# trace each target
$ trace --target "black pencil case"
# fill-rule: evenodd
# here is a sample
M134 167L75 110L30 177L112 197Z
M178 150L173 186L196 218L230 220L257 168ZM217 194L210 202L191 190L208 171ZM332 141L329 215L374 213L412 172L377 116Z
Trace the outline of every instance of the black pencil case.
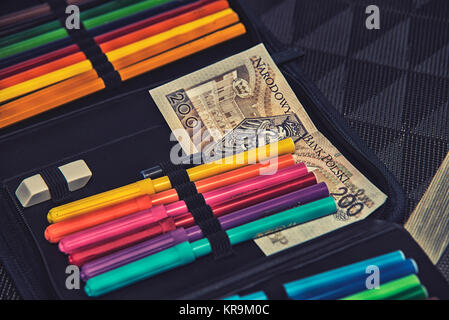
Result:
M126 82L114 90L108 89L70 103L7 128L0 131L0 148L5 156L1 158L0 175L2 181L0 227L0 259L24 299L88 299L83 290L68 290L65 285L67 257L59 252L56 246L47 242L43 235L48 223L45 216L52 207L61 204L49 201L23 209L13 193L24 178L78 159L84 159L93 173L92 179L86 187L71 193L62 203L73 201L139 180L141 170L168 159L171 145L169 128L149 94L148 90L261 43L265 45L318 128L350 162L389 198L365 221L354 224L268 257L251 241L235 246L233 255L217 261L211 256L201 258L193 264L168 272L104 296L102 299L141 299L220 298L228 294L263 287L265 280L270 282L273 274L283 275L291 271L300 277L376 254L402 249L419 262L420 274L431 295L443 297L444 280L416 244L392 222L401 222L404 216L404 194L394 177L348 126L337 112L302 71L289 64L292 59L301 59L301 53L281 46L258 22L246 7L244 1L230 0L230 5L239 15L247 30L245 35L196 54ZM392 248L389 241L371 242L377 233L383 239L385 229L392 229L391 234L399 234L404 240ZM327 244L335 244L340 248L335 256L329 253ZM348 245L354 241L360 245L355 247Z

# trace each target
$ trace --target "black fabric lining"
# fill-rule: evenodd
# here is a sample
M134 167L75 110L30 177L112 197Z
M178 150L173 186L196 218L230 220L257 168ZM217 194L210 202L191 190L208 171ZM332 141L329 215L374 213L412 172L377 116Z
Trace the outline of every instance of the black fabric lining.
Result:
M57 166L52 168L45 169L40 172L43 179L46 183L49 189L51 196L51 200L55 203L59 203L65 200L69 197L70 193L66 179Z
M269 301L270 300L291 300L291 299L288 295L283 284L282 284L276 280L272 280L267 283L263 290Z
M63 0L47 0L47 2L57 18L70 36L91 63L97 74L104 82L106 89L113 89L119 87L122 82L120 75L114 68L113 66L101 49L85 28L81 20L79 29L66 29L66 21L67 15L65 11L68 4Z
M227 233L223 230L219 221L213 212L210 206L206 204L205 200L202 194L196 194L184 199L186 205L193 217L195 222L201 230L204 236L208 239L211 246L211 250L215 260L227 257L233 254L231 243Z

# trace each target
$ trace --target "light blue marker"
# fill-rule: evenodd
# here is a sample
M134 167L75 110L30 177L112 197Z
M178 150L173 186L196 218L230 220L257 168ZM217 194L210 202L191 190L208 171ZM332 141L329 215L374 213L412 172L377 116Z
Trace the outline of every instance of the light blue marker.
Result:
M363 274L365 278L367 277L366 270L368 266L374 265L381 269L387 268L389 266L396 265L401 262L405 261L405 256L403 252L399 250L393 252L372 258L355 263L308 277L285 284L284 287L289 297L293 299L310 299L316 296L339 289L347 284L354 279ZM257 292L251 295L257 294L263 300L263 292ZM243 296L239 299L246 300L248 296ZM235 298L237 296L231 296Z
M348 279L347 284L333 290L328 290L309 298L311 300L325 300L338 299L363 291L367 289L366 281L369 275L366 273L360 273L352 279ZM412 259L407 259L396 264L384 266L379 266L379 284L383 284L409 275L418 273L418 268L416 262ZM298 297L293 297L293 299L304 299L300 296Z

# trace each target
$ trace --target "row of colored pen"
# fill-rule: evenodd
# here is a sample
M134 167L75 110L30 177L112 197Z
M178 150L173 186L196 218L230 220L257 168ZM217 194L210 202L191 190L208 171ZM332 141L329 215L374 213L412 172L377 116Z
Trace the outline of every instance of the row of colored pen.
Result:
M417 275L418 271L418 267L416 263L413 259L407 259L401 250L389 253L365 260L298 280L283 284L283 288L290 299L299 300L328 300L332 299L353 300L402 300L425 299L429 297L426 289L421 283ZM258 291L249 294L228 296L225 300L268 300L267 295L262 291Z
M136 186L145 182L153 187L128 192L131 185L64 205L49 212L49 218L59 221L46 228L45 237L52 242L59 242L59 250L69 255L69 263L81 266L81 278L86 281L85 292L91 296L97 296L195 260L211 252L210 244L187 207L187 198L180 200L177 191L183 188L171 188L170 179L165 185L165 190L154 190L166 176L154 180L148 179L137 182ZM213 163L207 163L186 170L196 189L217 218L222 230L226 231L231 245L252 239L257 235L284 227L302 223L334 213L336 205L325 183L318 183L315 176L304 164L296 162L290 153L294 151L294 144L290 138L278 143L247 151ZM277 149L279 155L271 156L265 152L271 148Z
M244 34L246 31L237 14L230 8L227 0L161 0L125 1L115 0L81 12L81 20L90 35L118 73L122 81L124 81ZM0 128L14 123L90 94L105 88L106 84L94 69L93 64L73 41L58 21L53 21L0 38L0 103L4 103L0 109Z

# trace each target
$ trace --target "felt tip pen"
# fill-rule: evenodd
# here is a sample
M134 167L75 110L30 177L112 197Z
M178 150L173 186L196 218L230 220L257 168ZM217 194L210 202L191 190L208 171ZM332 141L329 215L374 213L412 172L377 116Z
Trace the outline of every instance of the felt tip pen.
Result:
M87 263L83 267L81 273L81 278L85 281L94 276L116 268L131 262L156 253L169 248L185 241L192 242L203 238L203 234L199 226L194 226L187 228L179 228L150 240L145 241L141 243ZM282 196L239 210L218 219L223 230L229 229L293 207L315 201L329 196L329 191L325 183L324 182L286 194Z
M236 294L236 295L229 296L225 298L222 299L225 300L269 300L267 295L262 291L258 291L247 295L241 296Z
M180 200L177 190L173 188L168 190L151 195L146 195L124 201L120 203L93 211L65 220L50 225L46 228L45 237L50 242L57 242L62 238L68 235L130 214L149 209L153 206L175 202ZM295 164L295 159L290 153L261 162L246 166L207 178L194 182L195 187L198 193L202 193L206 192L241 181L290 166Z
M141 230L150 225L169 217L175 217L189 212L185 201L181 200L167 205L161 205L108 222L73 234L63 238L59 243L59 248L62 252L69 253L75 252L83 247L91 246ZM307 174L307 168L302 162L289 167L279 170L275 174L258 176L247 180L210 191L203 194L205 203L212 208L222 203L253 194L269 188L275 185L279 185L287 181L291 181Z
M154 180L148 179L141 180L131 184L76 201L51 209L47 216L48 221L52 223L64 220L91 211L111 205L146 194L152 194L172 188L169 178L165 176ZM283 140L270 144L226 157L222 159L190 168L186 170L189 177L190 181L196 181L241 167L251 163L255 163L284 154L293 153L295 150L295 146L291 137Z
M415 275L411 275L380 285L378 289L369 289L346 297L341 300L398 300L413 297L413 299L423 299L427 298L427 291L421 284L419 278Z
M174 230L177 228L185 228L194 225L195 221L190 212L180 216L167 218L149 226L143 230L111 240L105 243L79 250L69 255L69 262L73 265L81 266L90 261L135 244ZM233 201L229 201L213 208L213 214L217 217L269 200L306 187L311 186L317 183L314 173L310 172L304 176L289 182L266 189L249 196L239 198Z
M287 293L290 298L296 300L336 300L362 291L366 289L366 281L368 275L364 269L363 273L357 272L353 278L349 278L345 279L345 284L338 288L334 289L329 289L329 284L323 283L318 287L313 290L309 290L308 294L301 293L295 296L293 296ZM416 262L412 259L406 259L408 260L398 261L394 264L379 266L379 284L383 284L418 272ZM244 296L234 295L226 298L223 300L268 300L268 298L263 291L259 291ZM289 284L284 284L285 289ZM81 275L83 277L82 272Z
M419 285L410 290L408 290L404 292L398 296L395 297L395 300L427 300L429 297L428 292L425 286L421 285Z
M87 295L92 297L99 296L167 271L193 262L197 258L211 254L211 246L207 237L193 242L184 242L173 247L99 275L88 280L84 288ZM247 241L263 234L298 224L304 223L334 213L337 209L335 201L331 196L323 199L316 201L270 216L230 229L226 231L231 245L235 245Z

